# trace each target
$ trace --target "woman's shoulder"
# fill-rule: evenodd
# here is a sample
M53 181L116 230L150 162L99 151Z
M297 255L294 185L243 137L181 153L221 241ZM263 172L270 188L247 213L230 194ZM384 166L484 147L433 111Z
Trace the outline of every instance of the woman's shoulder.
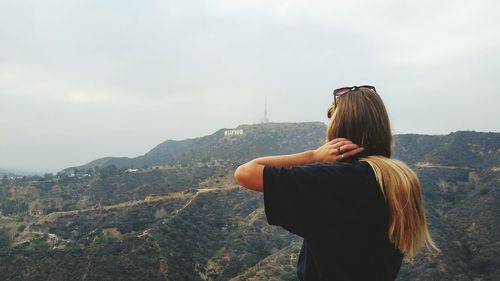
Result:
M345 162L320 163L310 164L301 166L289 167L287 173L289 173L300 177L301 175L305 178L309 178L313 181L334 180L343 182L347 184L363 183L370 184L375 181L375 175L372 168L368 163L361 161L343 161Z
M371 167L367 162L355 160L356 161L345 161L329 163L318 163L306 165L305 164L304 168L309 169L313 169L329 171L343 172L360 173L366 173L372 171Z
M327 162L323 163L317 163L297 166L279 167L266 166L264 169L264 178L269 179L275 177L285 181L287 180L306 184L319 184L331 182L338 183L342 185L361 184L371 184L375 182L375 176L371 167L368 163L360 161L344 161L342 162L335 162L331 163Z

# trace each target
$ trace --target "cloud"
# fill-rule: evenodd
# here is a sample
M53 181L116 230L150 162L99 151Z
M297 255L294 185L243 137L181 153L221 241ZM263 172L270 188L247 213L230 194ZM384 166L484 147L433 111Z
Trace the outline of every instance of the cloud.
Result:
M0 139L0 146L4 147L0 167L8 167L44 169L43 159L52 158L45 168L53 170L91 160L100 155L130 156L142 153L164 139L194 137L210 133L220 128L255 122L262 118L264 98L268 98L271 119L275 121L324 121L325 106L331 101L331 89L341 86L371 83L377 86L388 106L396 132L443 133L460 129L500 130L495 120L499 88L494 75L500 71L500 21L495 13L500 7L496 1L366 1L262 1L258 0L156 1L29 1L0 1L0 118L6 138ZM463 117L472 104L482 109L471 116ZM47 148L39 150L33 139L39 140Z

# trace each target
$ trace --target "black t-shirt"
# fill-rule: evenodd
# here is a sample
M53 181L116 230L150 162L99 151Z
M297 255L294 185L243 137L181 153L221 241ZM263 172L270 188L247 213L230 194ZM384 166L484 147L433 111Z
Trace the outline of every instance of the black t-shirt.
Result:
M326 163L289 167L277 167L265 166L264 171L264 194L265 212L269 224L280 226L291 232L304 238L297 266L297 273L301 281L312 281L317 280L338 281L384 281L395 280L401 265L402 255L388 240L388 222L389 216L384 197L377 183L373 170L367 162L348 162Z

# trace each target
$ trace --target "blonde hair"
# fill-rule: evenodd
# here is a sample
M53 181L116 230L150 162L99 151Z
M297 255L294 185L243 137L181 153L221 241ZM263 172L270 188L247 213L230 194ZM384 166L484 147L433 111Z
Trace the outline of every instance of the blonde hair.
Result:
M388 233L389 239L404 255L407 260L411 260L416 254L423 244L430 250L439 251L431 237L428 230L421 192L420 183L416 174L402 161L381 156L368 156L359 160L368 163L374 171L378 183L384 196L390 216Z
M338 97L336 101L336 107L330 106L327 113L331 116L327 131L327 141L337 138L346 138L365 148L360 160L368 163L374 171L377 182L384 196L389 213L388 238L404 256L406 260L411 260L424 244L430 250L439 251L429 233L427 225L419 180L414 171L401 161L391 158L392 137L388 115L384 105L380 97L376 92L366 88L361 88Z

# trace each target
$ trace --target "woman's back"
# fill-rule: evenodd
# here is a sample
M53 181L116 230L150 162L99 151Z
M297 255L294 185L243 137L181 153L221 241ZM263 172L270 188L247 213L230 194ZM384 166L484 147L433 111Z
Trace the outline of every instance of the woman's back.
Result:
M382 192L378 186L374 172L367 162L355 161L351 163L325 163L295 167L274 167L268 166L264 168L264 198L266 214L269 223L280 226L304 238L297 268L297 272L301 280L394 280L400 267L402 255L389 241L387 236L388 212Z

